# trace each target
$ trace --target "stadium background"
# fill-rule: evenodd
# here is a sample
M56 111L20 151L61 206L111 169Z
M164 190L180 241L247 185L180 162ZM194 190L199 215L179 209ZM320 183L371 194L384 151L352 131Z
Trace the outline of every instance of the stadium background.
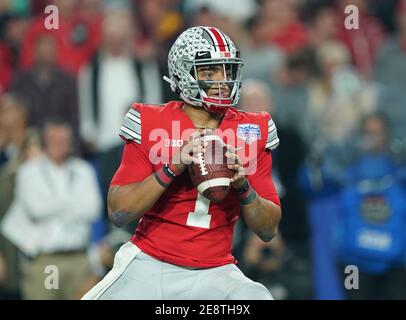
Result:
M405 249L401 245L395 263L384 255L350 256L335 238L337 229L355 207L349 207L342 195L364 181L378 182L389 176L395 185L404 188L406 153L406 1L384 0L126 0L0 0L0 220L7 215L15 197L15 178L21 164L31 158L38 158L41 151L41 129L49 119L66 121L73 129L74 155L87 161L97 173L100 194L105 203L107 186L119 162L122 143L117 134L121 117L133 101L155 103L176 99L161 78L167 74L167 53L176 36L189 25L209 25L218 27L230 36L241 51L245 64L243 74L244 82L240 108L255 111L268 110L277 124L281 144L273 154L274 164L273 175L282 200L283 216L278 237L268 243L262 243L246 229L243 223L238 223L233 249L241 268L249 277L266 285L277 299L307 299L406 298ZM109 270L115 250L128 239L134 225L122 231L109 224L104 208L91 223L86 222L91 235L82 251L89 257L92 272L76 291L67 296L55 294L54 299L77 298ZM3 233L0 237L0 299L26 299L21 287L26 274L25 264L35 258L16 248ZM386 211L387 219L397 216L400 227L391 230L393 237L406 243L406 208L404 204L386 207L372 201L369 205L370 212ZM344 267L350 264L359 266L360 290L346 290L344 284ZM59 30L44 29L45 6L55 4L59 10ZM359 10L359 29L345 29L345 8L354 4ZM72 265L71 272L80 272L82 266ZM42 280L46 275L40 269L36 276ZM68 254L56 247L54 254ZM30 241L30 229L25 237Z

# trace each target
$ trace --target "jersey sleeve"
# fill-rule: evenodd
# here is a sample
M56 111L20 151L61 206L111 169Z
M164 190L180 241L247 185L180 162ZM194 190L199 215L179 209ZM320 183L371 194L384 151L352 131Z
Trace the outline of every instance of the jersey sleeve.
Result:
M266 137L267 137L265 144L265 150L272 150L276 148L279 144L279 139L277 133L277 129L275 124L269 113L266 113L267 127L267 133Z
M260 196L266 199L271 201L280 207L280 200L271 175L272 169L272 157L270 151L265 151L260 152L257 159L257 167L254 173L246 176L249 182L258 194Z
M125 144L123 152L121 164L114 175L110 184L113 185L118 185L120 186L136 182L142 181L146 178L153 173L153 167L149 159L147 154L140 144L133 141L130 141Z
M132 141L140 145L142 141L142 133L141 126L142 122L141 115L141 106L134 104L126 114L123 119L121 125L120 132L120 136L124 141L128 142Z
M141 125L142 118L141 113L141 105L133 105L131 109L127 113L124 118L120 130L120 136L125 142L121 163L114 176L110 184L113 185L124 185L142 181L153 173L153 167L149 159L148 154L143 143Z

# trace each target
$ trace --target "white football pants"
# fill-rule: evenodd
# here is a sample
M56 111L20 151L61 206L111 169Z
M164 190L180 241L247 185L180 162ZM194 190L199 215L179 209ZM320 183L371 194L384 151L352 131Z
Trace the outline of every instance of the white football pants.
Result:
M253 281L246 277L236 265L232 264L212 268L196 269L182 267L160 261L144 253L132 242L128 242L120 248L115 257L113 269L101 281L82 297L82 300L98 299L105 300L119 299L126 300L136 299L149 300L185 300L189 299L198 300L273 300L271 293L261 284Z

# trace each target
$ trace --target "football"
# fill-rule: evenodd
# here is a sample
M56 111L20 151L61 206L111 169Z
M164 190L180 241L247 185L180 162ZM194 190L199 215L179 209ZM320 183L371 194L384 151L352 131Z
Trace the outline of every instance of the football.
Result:
M230 183L230 178L234 175L234 171L227 168L227 159L225 155L227 148L223 140L219 136L212 134L200 136L201 139L209 144L205 147L205 152L197 155L198 160L190 165L189 166L189 174L192 182L199 192L200 193L209 200L214 203L220 203L225 199L229 191Z

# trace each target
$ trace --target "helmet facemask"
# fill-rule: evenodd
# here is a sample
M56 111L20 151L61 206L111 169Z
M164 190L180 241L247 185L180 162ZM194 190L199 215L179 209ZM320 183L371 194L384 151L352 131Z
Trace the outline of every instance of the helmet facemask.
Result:
M187 75L183 74L189 78L189 94L185 95L181 93L182 98L193 105L202 106L208 111L222 114L229 107L234 107L238 103L241 85L241 74L242 62L240 58L217 59L212 59L197 59L193 61L182 61L183 65L188 67L189 71ZM183 73L187 72L184 68Z

